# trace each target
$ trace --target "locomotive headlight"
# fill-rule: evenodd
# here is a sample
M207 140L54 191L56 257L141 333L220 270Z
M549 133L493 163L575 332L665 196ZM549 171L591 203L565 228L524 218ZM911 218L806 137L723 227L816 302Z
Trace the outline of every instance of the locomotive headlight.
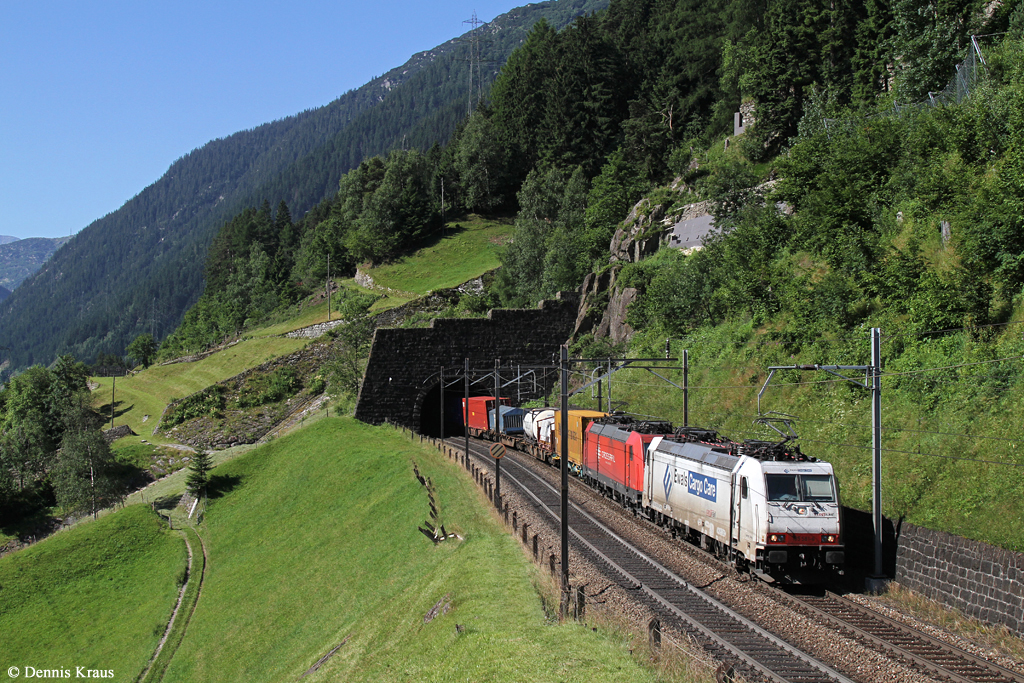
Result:
M821 534L821 543L833 543L837 542L837 536L833 534Z
M784 543L786 540L786 534L770 534L769 538L769 542L774 543Z

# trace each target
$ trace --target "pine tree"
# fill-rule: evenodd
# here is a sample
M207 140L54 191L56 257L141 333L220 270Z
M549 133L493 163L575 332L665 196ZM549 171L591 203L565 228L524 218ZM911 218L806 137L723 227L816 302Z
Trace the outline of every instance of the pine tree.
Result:
M186 486L189 492L197 496L204 491L209 481L209 472L212 467L212 463L209 454L204 450L199 450L192 459L189 468L189 472L186 483Z

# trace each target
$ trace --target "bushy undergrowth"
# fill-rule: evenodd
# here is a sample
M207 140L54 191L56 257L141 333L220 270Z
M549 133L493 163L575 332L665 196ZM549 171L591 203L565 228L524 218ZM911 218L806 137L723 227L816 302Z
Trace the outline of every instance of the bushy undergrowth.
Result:
M224 385L215 384L202 391L185 398L176 405L165 415L160 427L165 430L188 421L199 417L208 416L214 417L222 414L226 406L226 400L225 396L227 389Z
M290 367L280 367L268 374L255 374L248 379L239 390L233 402L233 407L242 409L260 406L279 401L291 395L301 387L301 379L295 369Z

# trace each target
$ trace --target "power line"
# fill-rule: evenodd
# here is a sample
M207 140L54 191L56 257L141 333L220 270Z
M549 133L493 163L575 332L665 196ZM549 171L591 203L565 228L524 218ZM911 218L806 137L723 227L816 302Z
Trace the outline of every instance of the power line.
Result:
M882 431L914 433L933 435L949 436L1000 441L1011 443L1024 443L1024 439L1014 439L1003 437L981 435L949 432L942 432L914 429L903 427L883 427ZM870 425L859 423L850 423L831 420L816 420L808 418L797 417L796 419L803 423L820 424L828 424L848 427L865 428L869 428Z
M468 115L473 113L473 99L474 67L477 71L478 87L479 91L477 99L477 103L482 97L483 82L481 67L479 36L477 29L480 25L486 23L478 19L474 9L471 19L461 22L471 24L470 35L470 54L469 87Z
M888 448L882 448L881 451L885 453L902 454L979 463L986 464L1001 465L1024 468L1024 463L1018 463L945 455L915 451L911 451ZM853 448L861 450L874 450L874 446L865 446L857 444L840 443L801 437L797 440L801 443L812 443L844 448ZM763 438L763 435L745 431L740 434L755 438Z
M970 363L966 363L940 367L930 368L919 370L896 373L884 372L882 375L883 378L915 375L933 371L954 369L979 365L1003 362L1010 360L1022 360L1023 356L1019 355L984 361L978 361Z

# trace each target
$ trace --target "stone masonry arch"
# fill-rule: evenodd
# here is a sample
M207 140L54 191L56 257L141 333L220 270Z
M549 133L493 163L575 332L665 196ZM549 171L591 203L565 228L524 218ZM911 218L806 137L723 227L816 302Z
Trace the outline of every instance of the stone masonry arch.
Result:
M491 364L496 358L524 363L546 363L557 357L559 348L572 334L577 315L578 297L572 293L559 293L557 300L542 301L536 309L492 309L486 318L434 319L428 328L379 328L375 331L370 355L357 401L355 415L357 419L374 425L388 421L416 430L420 429L425 410L434 410L428 403L437 380L429 381L441 366L459 368L467 357L475 368Z

